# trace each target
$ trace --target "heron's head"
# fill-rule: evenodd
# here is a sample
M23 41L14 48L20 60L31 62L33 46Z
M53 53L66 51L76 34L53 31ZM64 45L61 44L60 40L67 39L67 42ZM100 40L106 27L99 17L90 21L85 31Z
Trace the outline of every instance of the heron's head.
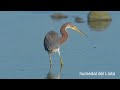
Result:
M68 24L67 22L67 28L69 28L80 33L82 35L88 36L76 27L76 26L69 22Z

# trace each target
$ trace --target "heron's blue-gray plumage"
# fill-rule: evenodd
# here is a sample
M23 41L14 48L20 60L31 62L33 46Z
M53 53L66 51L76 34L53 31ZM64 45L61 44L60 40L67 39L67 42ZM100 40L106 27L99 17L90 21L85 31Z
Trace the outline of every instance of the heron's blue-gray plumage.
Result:
M54 31L52 31L48 32L45 36L44 41L44 47L46 51L51 52L52 52L53 49L57 49L60 45L59 42L59 38L61 38L57 35L59 34Z

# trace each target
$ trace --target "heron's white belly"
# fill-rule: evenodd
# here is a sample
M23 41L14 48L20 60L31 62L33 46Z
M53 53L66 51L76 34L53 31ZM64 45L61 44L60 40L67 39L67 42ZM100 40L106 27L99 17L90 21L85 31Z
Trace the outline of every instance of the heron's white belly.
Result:
M59 48L55 49L51 51L55 53L58 52L59 52Z

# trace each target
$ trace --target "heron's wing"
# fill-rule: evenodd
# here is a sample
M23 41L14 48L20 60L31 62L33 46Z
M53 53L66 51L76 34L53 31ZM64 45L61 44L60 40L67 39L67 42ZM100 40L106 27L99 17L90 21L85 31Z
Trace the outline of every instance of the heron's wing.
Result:
M51 31L47 33L44 39L44 44L45 50L49 51L55 49L56 49L60 46L59 43L59 38L58 33L54 32L55 31Z

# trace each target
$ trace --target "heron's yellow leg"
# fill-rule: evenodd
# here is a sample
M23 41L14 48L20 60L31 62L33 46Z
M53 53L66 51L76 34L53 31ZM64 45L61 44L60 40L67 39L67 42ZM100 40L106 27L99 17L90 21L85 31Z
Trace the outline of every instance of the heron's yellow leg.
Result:
M60 68L60 74L61 74L63 66L63 61Z
M50 69L52 65L52 59L50 54L49 53L50 65Z
M59 47L58 50L58 54L59 54L61 67L63 66L63 62L62 57L61 58Z
M61 66L62 68L63 62L62 57L60 55L60 60Z

